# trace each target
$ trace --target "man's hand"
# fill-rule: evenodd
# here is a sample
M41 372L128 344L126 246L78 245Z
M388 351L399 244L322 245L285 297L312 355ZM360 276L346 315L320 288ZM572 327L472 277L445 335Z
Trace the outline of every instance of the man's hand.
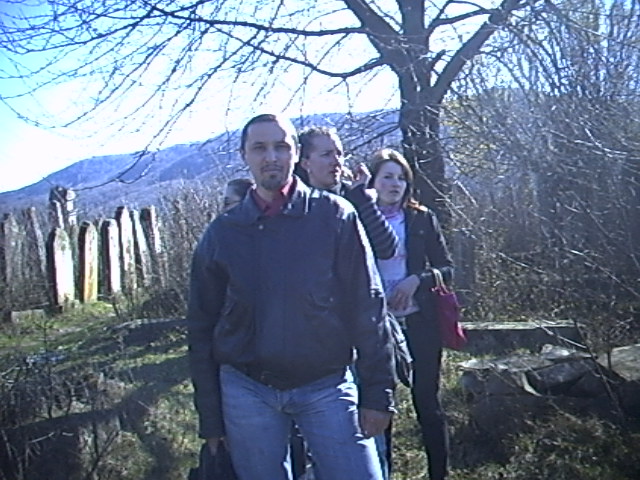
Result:
M369 170L363 162L359 162L352 173L353 177L353 181L351 187L354 188L359 185L363 185L366 189L371 178L371 174Z
M359 419L361 431L365 438L370 438L383 433L388 426L392 417L392 413L363 408L359 409Z
M224 441L224 437L216 437L212 438L209 438L206 440L210 450L211 454L215 456L216 455L219 444Z
M353 172L351 171L347 165L343 164L341 168L341 180L349 183L353 182L354 178Z

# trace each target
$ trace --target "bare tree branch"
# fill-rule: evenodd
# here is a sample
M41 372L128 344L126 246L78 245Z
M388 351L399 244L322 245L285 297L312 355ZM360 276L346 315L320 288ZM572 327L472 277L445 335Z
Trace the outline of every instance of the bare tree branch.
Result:
M434 86L434 94L437 102L441 101L453 81L457 76L468 61L473 58L488 39L500 26L505 24L510 14L525 5L519 0L504 0L498 9L494 10L489 16L488 20L459 48L444 68Z
M477 55L494 32L509 23L511 11L531 5L512 0L504 0L500 7L492 9L492 0L478 0L476 4L451 0L429 3L422 0L396 0L395 5L362 0L346 0L330 3L257 0L253 3L235 3L228 0L154 0L115 2L92 0L53 0L38 10L24 9L24 15L3 16L0 44L15 60L29 57L41 59L35 70L30 62L0 75L0 82L26 76L26 85L0 98L6 105L71 79L101 84L90 95L91 101L82 112L68 111L57 123L69 126L121 105L127 106L125 116L139 118L162 101L164 121L159 124L156 140L176 126L183 114L196 106L199 98L219 79L256 77L250 80L258 92L261 87L272 86L276 78L291 69L299 73L299 81L311 80L313 74L342 82L348 89L369 74L389 68L397 76L401 127L405 151L419 165L431 165L420 174L431 178L423 188L435 192L427 202L431 204L447 192L444 182L444 162L438 147L440 105L445 94L470 60ZM486 18L486 22L465 41L434 51L430 48L444 31L466 22L472 27L476 18ZM291 92L301 92L300 85L292 85ZM22 75L25 70L34 74Z

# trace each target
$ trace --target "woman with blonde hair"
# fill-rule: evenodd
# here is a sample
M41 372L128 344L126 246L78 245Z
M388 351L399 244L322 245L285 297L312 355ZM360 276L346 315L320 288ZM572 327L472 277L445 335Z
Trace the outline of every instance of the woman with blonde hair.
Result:
M439 398L439 389L442 346L432 289L435 285L433 269L438 269L446 282L451 282L453 274L453 263L435 214L412 198L413 173L406 159L398 152L392 149L381 149L374 154L370 166L372 176L369 186L376 190L378 207L398 236L399 246L393 258L376 261L383 282L389 309L406 328L405 333L414 362L414 377L411 391L413 403L421 429L422 438L428 459L430 480L446 479L448 466L448 437L446 419Z

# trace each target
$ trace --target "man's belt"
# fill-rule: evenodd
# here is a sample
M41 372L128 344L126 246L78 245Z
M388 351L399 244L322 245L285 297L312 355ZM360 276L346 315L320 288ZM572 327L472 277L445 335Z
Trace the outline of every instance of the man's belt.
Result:
M247 365L231 365L232 367L253 380L266 386L279 390L289 390L315 381L326 376L337 373L341 370L336 369L331 371L325 371L309 378L301 379L300 377L292 378L285 378L280 375L262 369Z

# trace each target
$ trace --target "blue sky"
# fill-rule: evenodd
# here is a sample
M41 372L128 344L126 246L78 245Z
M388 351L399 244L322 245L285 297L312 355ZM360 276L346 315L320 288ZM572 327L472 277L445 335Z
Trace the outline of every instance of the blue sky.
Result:
M75 128L59 129L41 128L31 125L16 117L14 113L4 106L0 106L0 176L0 191L14 190L37 182L48 175L80 160L96 156L132 152L144 149L154 135L154 127L150 124L147 132L118 132L107 128L97 120ZM164 146L195 141L204 140L216 133L225 129L225 125L213 121L210 128L183 128L176 132L164 142ZM191 124L205 125L204 118ZM45 109L47 102L46 98L41 101ZM73 102L69 95L68 102ZM113 113L115 119L118 112Z
M126 119L112 127L107 126L113 120L119 121L118 112L114 111L111 118L103 116L72 128L62 129L39 128L29 124L20 119L4 105L0 106L0 191L10 191L35 183L48 175L80 160L95 156L134 152L146 147L165 119L162 111L150 111L149 116L153 121L146 121L140 131L128 131ZM200 105L186 113L169 135L156 147L166 147L180 143L203 141L226 130L239 128L247 118L258 111L280 111L290 96L290 90L284 85L261 98L260 103L248 104L243 108L236 107L229 110L227 104L234 93L227 88L221 89L215 98L203 98ZM388 103L395 90L394 80L388 75L383 75L377 80L378 86L350 101L346 92L337 90L332 95L320 89L315 96L308 96L304 103L297 101L284 111L293 116L303 114L348 111L365 111L393 106ZM76 88L59 87L56 95L42 95L39 99L43 115L55 115L58 110L77 103Z
M189 110L166 136L150 145L151 149L166 147L180 143L203 141L226 130L239 128L245 120L256 113L283 110L293 116L304 114L332 112L357 112L399 107L396 79L388 69L380 70L375 77L366 74L348 87L318 75L312 76L304 88L299 88L306 74L301 67L294 66L284 75L268 77L269 89L259 90L263 79L243 77L243 82L222 78L210 83L202 92L194 107ZM137 97L119 97L87 120L67 129L41 128L25 123L4 105L0 105L0 191L14 190L31 184L77 161L95 156L132 152L147 148L168 116L168 107L179 93L166 89L161 100L154 101L143 115L127 117L124 113ZM76 79L41 91L33 98L11 99L13 107L49 125L61 124L78 112L85 111L89 102L101 84L81 83ZM331 69L348 70L367 58L373 47L362 37L356 37L356 43L336 57ZM2 79L0 87L3 98L24 90L24 82ZM17 72L0 50L0 68L4 76ZM344 10L335 14L331 23L348 24L354 20ZM155 81L152 76L147 85L132 94L141 99ZM36 55L29 66L35 67L43 60ZM22 8L27 3L15 2L11 8ZM0 1L0 8L6 8L7 3Z
M2 127L0 131L0 192L14 190L37 182L48 175L77 161L96 155L112 153L120 153L119 150L130 151L125 141L119 141L106 142L102 144L88 142L81 132L60 132L37 127L30 125L16 117L6 106L0 106L0 123Z
M199 96L198 101L162 139L153 138L169 118L170 106L180 94L168 88L163 91L162 98L152 102L143 114L127 116L129 110L139 98L143 98L165 73L145 77L147 85L136 88L131 97L119 97L86 120L75 124L70 128L45 128L31 125L20 119L6 105L0 104L0 191L14 190L37 182L52 173L80 160L95 156L133 152L148 148L162 148L181 143L203 141L226 130L239 128L246 119L258 112L283 110L293 116L312 113L358 111L394 106L395 81L388 71L381 76L365 94L342 86L327 92L330 87L323 77L312 78L304 89L298 90L306 73L296 65L285 75L269 78L270 88L260 91L261 78L245 78L239 81L221 77L210 83ZM7 79L6 76L24 76L27 82L36 77L27 75L17 67L0 51L1 93L15 109L44 124L51 125L62 125L76 114L87 110L101 83L88 83L87 78L70 81L40 90L32 97L10 98L25 91L25 81ZM37 13L41 7L31 3L0 3L1 13L11 16L26 8ZM31 54L18 60L33 71L47 58L45 54ZM73 64L74 58L66 56L61 67ZM286 108L293 91L295 99ZM340 58L346 62L363 60Z

